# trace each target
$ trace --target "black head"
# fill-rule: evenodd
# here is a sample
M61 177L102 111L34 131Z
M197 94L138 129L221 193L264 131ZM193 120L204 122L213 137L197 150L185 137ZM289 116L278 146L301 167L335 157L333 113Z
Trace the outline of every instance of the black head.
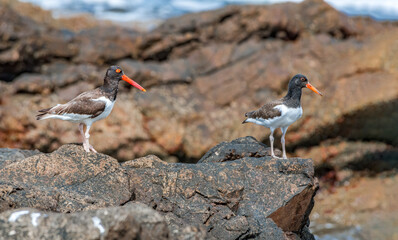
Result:
M297 74L290 80L289 85L289 90L297 89L308 88L315 92L316 93L322 96L322 94L314 87L310 84L307 77L301 74Z
M146 92L146 90L141 86L137 83L124 74L123 70L118 66L112 66L110 67L109 67L106 73L104 84L105 85L111 86L112 90L113 89L117 88L117 86L120 80L123 80L127 82L133 86L141 90L142 91Z
M302 88L306 87L306 86L309 82L307 77L301 74L299 74L295 75L290 81L289 84L289 88L292 87L298 87Z
M124 74L123 70L118 66L114 66L116 65L109 67L106 73L106 78L113 80L118 80L118 81L122 80L122 77Z

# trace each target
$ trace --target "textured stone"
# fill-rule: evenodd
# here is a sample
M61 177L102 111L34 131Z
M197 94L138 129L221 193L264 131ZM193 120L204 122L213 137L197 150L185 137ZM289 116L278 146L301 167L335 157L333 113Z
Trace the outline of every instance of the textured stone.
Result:
M52 212L75 213L71 215L53 215L65 221L76 216L77 225L85 225L85 213L78 212L120 206L138 202L143 203L156 210L162 215L170 231L168 237L175 239L212 239L251 238L257 239L272 238L280 238L287 235L302 239L313 239L307 228L309 222L308 218L313 206L313 198L318 188L311 159L273 159L268 156L268 148L250 136L219 144L206 154L202 163L194 164L167 163L152 155L119 163L114 159L101 153L86 153L80 145L66 145L50 154L38 154L13 161L3 161L3 166L0 170L0 212L17 208L33 208ZM52 228L72 231L65 225L57 225L55 219ZM43 229L38 233L32 230L26 230L32 234L46 234ZM5 155L1 158L6 158L10 155L4 150ZM50 228L47 234L56 234ZM121 229L126 229L124 224L120 223ZM26 216L29 223L32 217ZM101 219L101 214L95 213Z
M169 230L163 217L157 212L143 204L134 203L121 207L115 207L69 214L55 213L39 211L35 209L25 208L4 212L0 214L0 237L4 239L52 239L56 240L83 239L169 239Z

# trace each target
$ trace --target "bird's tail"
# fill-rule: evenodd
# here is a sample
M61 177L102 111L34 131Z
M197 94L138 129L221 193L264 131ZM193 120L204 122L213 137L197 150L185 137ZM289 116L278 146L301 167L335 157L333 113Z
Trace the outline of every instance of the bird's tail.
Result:
M37 115L36 114L36 119L39 120L43 119L49 112L52 108L53 107L49 108L48 108L37 111L41 113Z

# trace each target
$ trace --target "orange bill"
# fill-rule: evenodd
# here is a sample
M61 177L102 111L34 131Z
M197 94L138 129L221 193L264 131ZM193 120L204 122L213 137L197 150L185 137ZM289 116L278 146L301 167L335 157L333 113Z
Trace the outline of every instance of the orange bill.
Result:
M322 93L309 83L305 85L307 86L306 87L310 89L316 93L322 96Z
M127 76L126 75L122 75L122 80L126 81L127 82L133 86L141 90L142 91L146 92L146 90L144 88L134 81Z

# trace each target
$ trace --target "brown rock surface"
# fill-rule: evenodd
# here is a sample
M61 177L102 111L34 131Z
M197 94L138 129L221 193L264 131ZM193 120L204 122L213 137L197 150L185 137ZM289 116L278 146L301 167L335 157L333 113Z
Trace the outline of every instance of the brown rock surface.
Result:
M120 84L120 92L112 114L106 119L95 124L91 136L92 144L100 151L121 160L127 160L152 153L170 161L195 162L217 143L249 135L268 142L268 130L254 125L240 125L244 113L260 106L266 101L283 96L289 78L298 72L307 75L312 83L324 93L323 99L304 89L302 100L304 113L302 118L290 127L286 138L288 150L293 155L314 157L317 175L321 177L321 186L342 189L344 185L365 176L378 181L381 174L395 174L398 138L398 59L398 25L394 23L377 22L367 18L350 18L338 12L321 0L308 0L301 3L287 3L268 6L233 6L213 11L186 15L168 20L156 30L144 33L99 23L83 17L70 20L54 20L49 13L29 4L6 0L0 0L0 127L0 147L38 149L43 152L52 152L64 144L81 141L75 124L59 121L35 121L36 110L67 101L82 92L101 85L105 70L110 64L119 64L129 76L148 88L147 94L138 93L126 85ZM235 145L235 153L220 146L213 148L224 156L219 162L245 157L259 156L267 152L267 147L248 141L247 146ZM37 199L31 198L30 206L39 206L54 207L53 195L63 190L57 189ZM16 201L33 193L17 186L5 184L1 192L16 194ZM26 156L21 152L12 150L7 161L2 161L2 165L12 169L11 164ZM237 216L222 231L246 226L247 219ZM9 198L1 208L6 209L17 206ZM185 223L170 214L169 221L176 225ZM83 204L79 192L69 198L78 197L73 204ZM144 158L134 165L151 166ZM382 220L389 226L396 226L392 220ZM242 146L252 148L242 155ZM93 207L102 206L100 201ZM49 175L50 180L57 177Z
M188 239L201 239L207 236L211 239L253 238L258 239L270 238L281 239L287 236L303 239L314 239L308 228L308 218L314 204L313 199L318 188L311 159L273 159L268 156L268 148L251 137L246 137L229 142L221 143L206 155L206 161L198 164L167 163L152 155L120 163L105 154L86 153L80 145L65 145L51 154L39 154L13 161L2 161L3 166L0 170L0 210L5 211L11 209L28 207L54 212L75 213L71 215L53 215L48 218L67 220L78 215L80 225L86 226L87 222L85 215L94 216L92 211L80 215L76 212L115 206L127 205L136 202L144 203L162 214L170 230L169 237L176 238L192 236ZM69 228L66 224L54 225L49 228L49 234L53 234L52 229L64 229L69 233L74 227ZM33 234L44 234L44 230L38 233L30 229L30 217L26 216L27 231ZM221 149L226 153L235 153L234 157L225 161L225 154L219 154L217 149ZM94 214L101 219L101 209ZM10 212L3 214L3 219L9 218ZM15 229L19 226L11 225L9 230ZM256 147L257 154L252 153ZM6 230L0 233L9 234Z
M326 94L322 98L304 90L303 99L304 117L289 128L287 136L288 149L292 152L297 148L317 145L320 141L339 136L352 140L370 139L396 146L398 133L394 123L398 121L396 112L398 92L398 64L396 57L398 30L396 25L372 21L368 19L347 17L320 0L308 0L298 4L289 3L266 6L232 6L213 11L186 15L168 20L157 29L147 33L140 33L120 27L96 25L96 27L79 32L64 31L51 25L49 20L32 20L26 9L20 15L14 8L0 3L0 16L2 22L0 48L0 79L11 83L1 85L0 108L0 147L36 148L42 151L53 151L63 144L80 141L77 126L59 121L37 122L34 117L36 110L67 101L81 92L101 85L104 71L108 65L117 63L123 67L126 73L149 89L146 94L138 93L122 83L118 101L112 114L105 120L94 125L91 140L99 151L110 154L120 160L126 160L152 152L164 157L177 156L182 161L196 161L216 143L248 135L268 141L268 131L258 126L240 124L244 112L257 108L265 102L282 96L286 89L286 84L290 77L299 72L308 76L311 82Z
M397 226L398 220L398 175L385 174L385 176L356 178L349 183L339 187L334 188L332 192L325 189L321 190L315 198L316 203L313 211L311 215L311 231L321 239L328 239L331 237L335 239L342 239L342 238L371 240L372 239L395 239L398 234L398 230Z

